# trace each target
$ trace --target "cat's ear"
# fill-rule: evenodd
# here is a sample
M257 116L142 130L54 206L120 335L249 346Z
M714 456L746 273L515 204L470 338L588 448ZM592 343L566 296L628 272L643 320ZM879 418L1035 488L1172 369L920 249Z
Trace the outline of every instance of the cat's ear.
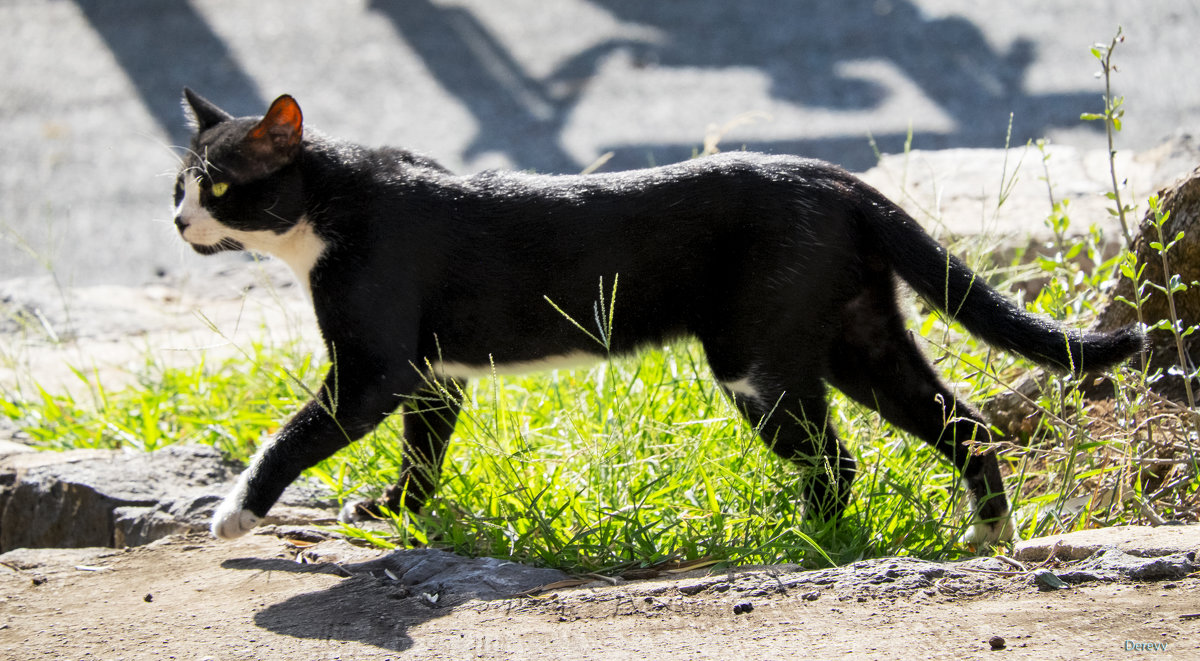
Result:
M201 132L223 122L233 119L231 115L206 99L197 94L189 88L184 87L184 95L185 115L193 127Z
M261 121L248 134L246 140L250 147L262 157L269 158L281 164L291 161L299 151L303 135L302 114L299 106L291 96L286 94L277 98Z

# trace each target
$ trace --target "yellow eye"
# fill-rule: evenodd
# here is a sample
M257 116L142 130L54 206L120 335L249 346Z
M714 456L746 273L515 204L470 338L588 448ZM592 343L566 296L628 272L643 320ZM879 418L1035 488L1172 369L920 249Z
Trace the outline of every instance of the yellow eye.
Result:
M224 195L227 191L229 187L229 184L224 182L219 182L213 184L211 188L212 195L215 197L220 197Z

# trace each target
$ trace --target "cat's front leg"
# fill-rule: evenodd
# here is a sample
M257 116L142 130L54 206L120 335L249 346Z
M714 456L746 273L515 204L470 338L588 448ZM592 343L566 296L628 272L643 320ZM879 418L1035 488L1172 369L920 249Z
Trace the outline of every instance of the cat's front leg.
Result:
M336 376L331 372L318 396L304 407L269 441L259 449L214 514L211 526L212 533L219 538L232 539L247 533L262 520L286 488L306 469L315 465L373 429L395 410L401 398L397 393L411 391L411 384L397 382L376 370L356 372L353 361L344 360Z

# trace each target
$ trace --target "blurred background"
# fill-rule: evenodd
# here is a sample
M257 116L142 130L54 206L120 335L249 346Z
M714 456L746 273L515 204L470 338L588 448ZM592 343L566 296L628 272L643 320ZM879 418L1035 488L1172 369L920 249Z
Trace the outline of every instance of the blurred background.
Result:
M261 114L276 95L289 92L302 104L307 125L337 137L371 145L392 144L423 152L459 173L499 167L575 173L612 151L606 171L688 159L723 128L722 146L820 157L861 172L876 161L869 135L883 152L900 152L911 128L914 148L1004 147L1011 114L1013 145L1044 137L1085 150L1104 147L1102 124L1080 122L1080 113L1102 111L1103 86L1090 45L1111 40L1120 24L1129 39L1117 49L1116 92L1126 98L1125 128L1118 138L1119 150L1147 150L1174 133L1200 131L1200 3L1171 0L1010 0L997 4L957 0L503 0L257 0L0 0L0 279L54 273L63 285L136 284L183 276L203 262L179 242L170 223L176 147L189 140L179 101L185 84L236 114Z

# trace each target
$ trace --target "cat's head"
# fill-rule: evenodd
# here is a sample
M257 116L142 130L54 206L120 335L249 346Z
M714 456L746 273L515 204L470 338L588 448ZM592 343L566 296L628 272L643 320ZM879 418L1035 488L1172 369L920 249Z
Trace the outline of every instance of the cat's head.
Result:
M303 132L301 110L293 98L285 94L275 100L264 117L236 118L185 87L183 105L196 131L176 181L174 222L184 240L202 255L228 250L253 250L273 253L272 246L299 224L303 214L303 183L296 162L301 153Z

